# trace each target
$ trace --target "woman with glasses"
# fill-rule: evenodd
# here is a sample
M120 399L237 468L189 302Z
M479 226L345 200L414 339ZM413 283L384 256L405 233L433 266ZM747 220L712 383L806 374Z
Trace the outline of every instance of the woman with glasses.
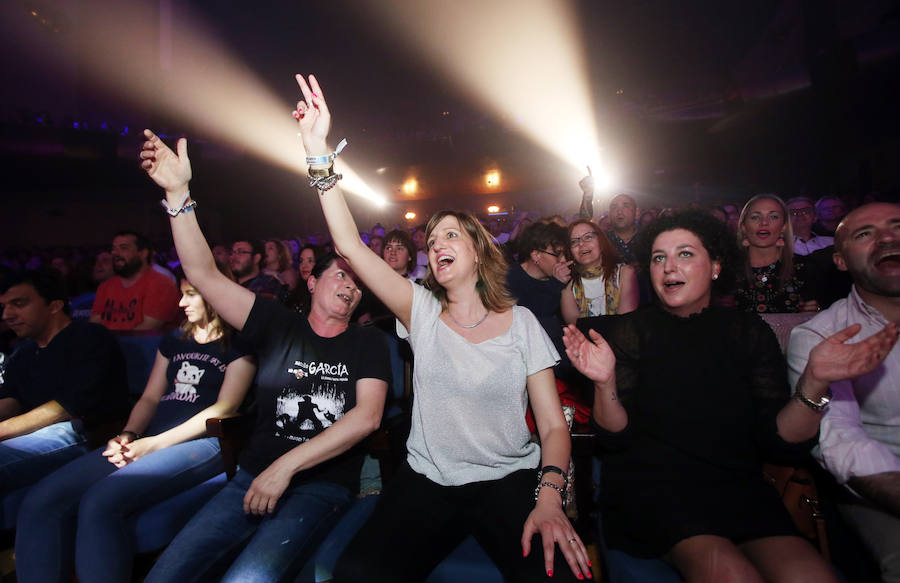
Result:
M639 289L635 270L631 266L621 263L613 246L598 226L588 219L579 219L569 225L569 248L576 267L572 278L562 295L561 306L564 319L569 324L573 323L580 317L620 314L631 312L639 306Z

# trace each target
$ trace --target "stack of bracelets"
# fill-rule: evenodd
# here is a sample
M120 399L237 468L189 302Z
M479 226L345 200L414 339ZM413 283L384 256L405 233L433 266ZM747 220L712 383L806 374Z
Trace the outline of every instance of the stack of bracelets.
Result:
M322 193L334 187L338 180L343 179L342 174L334 173L334 160L340 153L347 144L347 140L343 139L338 145L335 151L330 154L319 156L306 156L306 163L310 166L315 165L330 164L324 168L309 168L308 173L309 185Z
M568 485L568 474L558 467L550 465L547 465L540 469L538 473L538 484L534 491L534 500L537 501L540 491L543 487L548 487L557 491L562 499L563 508L565 508L566 502L566 497L565 492ZM543 476L548 473L555 473L561 475L563 478L564 482L562 486L558 486L551 482L543 480Z

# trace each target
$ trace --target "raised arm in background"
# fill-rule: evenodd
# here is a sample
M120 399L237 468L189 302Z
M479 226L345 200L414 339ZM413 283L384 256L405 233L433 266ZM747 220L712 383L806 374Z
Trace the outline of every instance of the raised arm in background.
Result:
M388 307L407 329L409 330L413 295L412 288L406 279L398 274L360 239L357 227L338 184L333 188L321 193L318 197L336 250L350 265L370 290ZM307 156L322 156L331 153L326 143L331 123L331 116L322 91L315 77L311 75L308 84L302 75L296 75L297 82L303 94L304 100L297 103L298 121L303 143ZM311 169L327 168L330 164L312 165Z
M242 329L255 300L253 292L230 280L217 269L210 248L201 231L193 209L189 209L170 218L173 236L179 259L186 276L200 293L214 308L223 319L238 330ZM146 128L144 134L146 138L140 155L142 167L153 180L165 190L165 199L171 208L180 209L191 200L188 187L192 174L186 139L180 138L177 143L177 154L170 149L159 137Z

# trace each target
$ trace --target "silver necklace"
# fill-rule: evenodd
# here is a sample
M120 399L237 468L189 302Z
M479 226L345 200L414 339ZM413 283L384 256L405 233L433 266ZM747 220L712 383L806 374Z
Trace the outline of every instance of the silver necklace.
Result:
M464 325L457 321L452 315L448 308L447 312L452 321L458 326L462 328L469 329L475 328L485 321L491 311L486 311L485 315L477 322L473 324L469 325Z

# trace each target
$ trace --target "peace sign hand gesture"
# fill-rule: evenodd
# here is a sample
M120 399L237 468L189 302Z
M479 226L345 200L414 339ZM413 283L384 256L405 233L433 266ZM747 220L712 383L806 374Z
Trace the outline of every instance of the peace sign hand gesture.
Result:
M307 156L316 156L325 155L329 153L326 141L331 126L331 115L316 77L310 74L308 84L302 75L297 74L296 79L303 96L303 100L298 101L294 116L298 121L301 137Z

